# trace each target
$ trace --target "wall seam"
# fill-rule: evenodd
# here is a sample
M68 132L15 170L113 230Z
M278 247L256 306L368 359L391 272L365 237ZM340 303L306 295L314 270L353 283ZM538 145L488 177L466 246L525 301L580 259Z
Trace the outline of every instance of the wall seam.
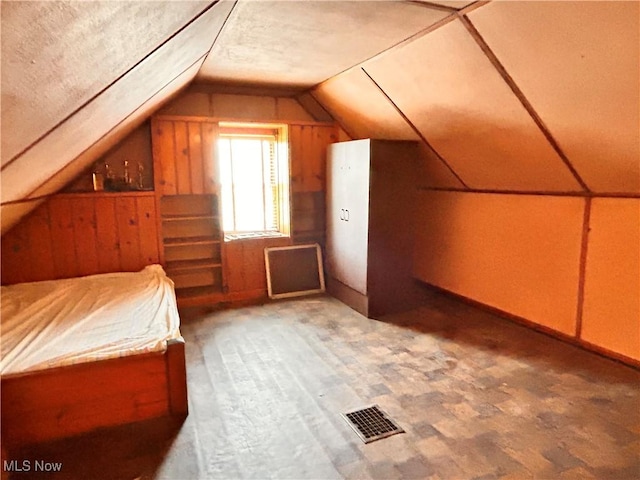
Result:
M480 33L465 14L459 12L458 16L463 25L498 73L509 87L534 122L538 127L548 142L577 182L584 191L591 191L558 143L531 103L526 97L515 81L486 42Z
M189 122L187 121L185 122L186 142L187 158L189 185L189 193L194 195L193 188L193 176L191 156L191 139L189 126Z
M592 197L587 197L585 200L581 246L579 269L576 317L576 330L575 337L581 340L584 308L584 303L586 276L586 269L589 238L592 201Z
M460 183L462 185L467 189L470 188L454 170L448 162L442 157L413 123L384 90L362 66L361 69L366 76L383 95L391 105L427 147L433 151L436 156L441 162Z
M368 62L388 53L397 48L401 47L425 36L455 20L460 15L468 13L488 4L494 0L477 0L460 9L453 7L448 7L428 2L407 0L407 3L419 4L427 8L450 12L450 14L425 28L417 32L389 47L380 51L373 55L319 82L314 88L351 70L361 67Z
M358 68L362 68L363 65L389 52L421 38L449 23L453 22L458 16L459 12L453 9L450 14L427 27L417 32L389 47L378 52L370 57L358 62L351 66L339 72L334 74L318 83L315 87L331 80L347 72Z
M335 115L327 110L316 97L313 90L309 90L309 93L314 100L332 117L337 125L352 139L359 139L360 137L352 134L346 126L344 122L340 117Z
M206 61L222 32L227 24L227 23L237 4L237 0L235 0L229 11L222 25L215 36L212 42L211 46L207 51L204 58L203 63ZM214 3L214 5L220 2L219 0Z
M509 195L526 195L549 196L587 198L608 198L631 199L640 199L640 193L610 192L605 192L601 193L581 191L577 192L567 191L557 191L515 190L487 189L483 189L471 188L467 189L447 187L430 187L422 186L417 189L421 191L435 191L446 192L469 193L486 194Z
M313 94L315 87L310 89L309 89L294 97L298 103L307 113L312 118L316 121L323 121L318 119L316 115L315 115L300 101L300 97L304 95L309 95L318 106L321 109L326 113L326 115L336 121L334 117L319 101Z
M483 310L503 319L520 325L551 338L571 344L596 354L632 368L640 369L640 361L636 359L606 348L561 332L550 327L545 326L523 317L509 312L447 289L431 283L420 280L428 288L436 292Z

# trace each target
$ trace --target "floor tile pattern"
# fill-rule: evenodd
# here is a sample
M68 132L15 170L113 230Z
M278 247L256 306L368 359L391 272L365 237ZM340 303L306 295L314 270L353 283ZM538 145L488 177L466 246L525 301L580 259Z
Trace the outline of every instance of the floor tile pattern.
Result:
M90 475L92 466L100 463L91 456L106 456L126 467L102 468L96 478L139 478L188 479L192 478L361 479L640 479L640 372L447 298L434 295L424 307L377 321L365 318L333 298L320 296L214 312L184 320L182 330L186 339L190 415L179 430L166 434L166 425L146 422L135 434L118 432L35 447L22 455L48 455L66 459L69 478L80 469ZM378 403L406 432L364 445L339 413ZM135 447L137 439L148 447Z

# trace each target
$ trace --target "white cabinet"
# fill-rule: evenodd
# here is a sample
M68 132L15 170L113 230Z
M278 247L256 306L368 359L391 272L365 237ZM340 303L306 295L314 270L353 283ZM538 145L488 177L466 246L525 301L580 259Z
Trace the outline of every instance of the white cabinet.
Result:
M328 287L330 292L365 315L376 316L410 307L410 297L414 298L415 284L411 277L411 258L413 246L413 223L411 214L416 191L415 182L419 152L416 142L372 140L359 140L329 145L328 149L327 174L327 249Z
M366 273L368 252L367 245L369 214L368 216L369 198L369 160L366 154L367 146L366 142L347 142L336 148L329 146L328 184L332 193L328 197L328 236L327 243L329 267L335 279L366 295Z

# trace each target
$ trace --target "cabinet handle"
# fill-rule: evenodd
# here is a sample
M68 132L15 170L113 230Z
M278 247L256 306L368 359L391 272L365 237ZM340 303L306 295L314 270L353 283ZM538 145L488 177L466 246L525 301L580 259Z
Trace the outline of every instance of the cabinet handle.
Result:
M349 222L349 210L347 209L345 209L345 221Z
M341 210L340 217L339 215L340 220L344 221L345 217L344 218L345 211L346 210L342 209Z

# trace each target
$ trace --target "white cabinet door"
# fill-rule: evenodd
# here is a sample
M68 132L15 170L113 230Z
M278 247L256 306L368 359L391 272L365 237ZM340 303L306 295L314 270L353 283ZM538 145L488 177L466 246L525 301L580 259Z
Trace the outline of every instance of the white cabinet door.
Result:
M328 170L328 180L329 190L328 195L327 244L330 272L334 278L363 294L367 294L367 265L369 206L369 191L370 143L367 139L331 145L329 149Z
M334 278L339 280L343 279L341 261L344 256L344 246L341 240L345 234L345 227L343 219L343 214L346 183L341 181L344 177L343 173L344 169L344 150L340 144L329 145L327 152L327 228L327 265L330 275Z

